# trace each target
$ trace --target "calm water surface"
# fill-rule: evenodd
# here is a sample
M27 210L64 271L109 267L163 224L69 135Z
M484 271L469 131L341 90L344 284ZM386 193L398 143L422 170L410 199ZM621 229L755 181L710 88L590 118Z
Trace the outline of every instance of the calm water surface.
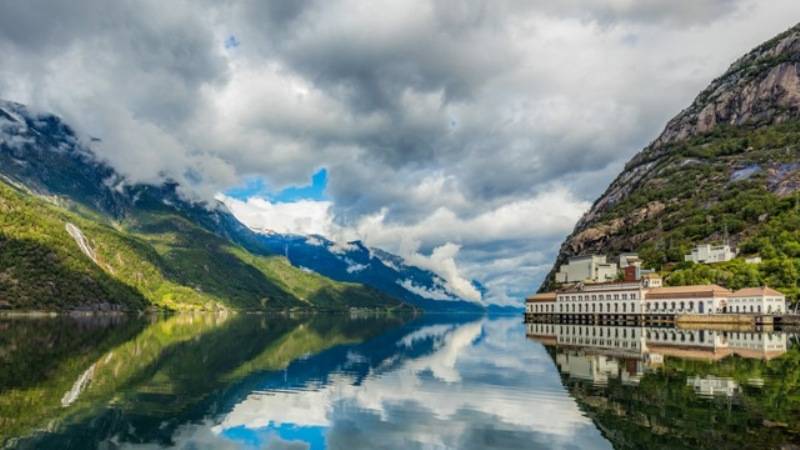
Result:
M87 318L0 320L0 446L43 449L188 448L352 449L527 448L776 448L800 441L800 358L795 335L777 331L756 333L598 327L523 325L520 317L425 316L420 318L318 316L270 318L258 315L188 315L157 319Z

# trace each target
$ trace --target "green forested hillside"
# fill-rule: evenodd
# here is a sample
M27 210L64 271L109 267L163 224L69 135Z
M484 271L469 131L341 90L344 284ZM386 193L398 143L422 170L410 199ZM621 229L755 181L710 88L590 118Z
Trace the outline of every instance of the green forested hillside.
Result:
M670 285L717 283L733 289L766 284L782 291L793 301L798 301L800 266L800 88L800 29L798 25L757 47L742 57L698 95L691 105L670 120L661 134L627 163L624 169L581 219L562 245L554 267L539 290L553 289L555 269L571 256L596 253L613 256L621 252L639 252L647 266L660 270ZM728 242L739 251L739 259L724 264L698 265L683 262L685 256L696 244ZM744 263L747 256L761 256L761 264Z
M641 217L622 226L617 232L620 238L609 241L608 249L612 252L633 249L638 251L648 266L663 271L669 284L677 285L715 283L735 289L747 286L767 285L779 288L793 299L797 299L800 262L800 194L790 189L782 172L792 172L800 158L800 123L795 121L761 128L743 127L725 127L674 146L668 157L660 159L653 168L654 176L645 180L627 197L607 210L597 220L601 222L611 222L620 217ZM711 265L684 263L683 258L695 244L702 242L722 242L726 238L739 249L740 257L728 263ZM743 260L749 256L761 256L762 264L748 264ZM639 216L641 211L650 209L658 214ZM787 188L784 192L776 192L781 182Z
M118 223L81 209L71 210L0 182L0 306L17 309L140 309L153 306L176 310L189 309L241 309L302 308L339 309L351 306L370 307L397 307L399 302L361 285L341 283L293 267L282 257L255 256L179 216L163 212L137 211ZM83 251L75 237L67 232L67 224L72 224L82 234L87 246Z

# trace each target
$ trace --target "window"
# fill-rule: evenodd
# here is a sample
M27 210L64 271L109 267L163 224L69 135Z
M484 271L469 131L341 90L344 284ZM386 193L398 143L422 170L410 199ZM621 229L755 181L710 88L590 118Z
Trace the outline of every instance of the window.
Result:
M627 300L628 295L626 294L628 293L623 293L622 296L622 300Z
M676 306L676 304L673 300L673 302L671 302L671 309L674 310L675 310Z
M637 299L637 295L636 293L632 293L631 292L630 297L632 300L636 300Z
M685 306L684 302L682 300L680 303L680 310L684 310Z
M613 298L615 299L613 300L619 300L619 294L614 294Z
M626 305L624 302L622 305L622 312L625 313L626 311Z

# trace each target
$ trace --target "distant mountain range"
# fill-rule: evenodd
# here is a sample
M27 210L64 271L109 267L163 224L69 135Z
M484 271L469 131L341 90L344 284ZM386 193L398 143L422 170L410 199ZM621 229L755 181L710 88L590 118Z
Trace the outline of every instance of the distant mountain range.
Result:
M406 265L400 257L354 242L342 247L318 236L292 236L258 233L241 224L222 204L193 203L180 197L177 183L157 185L123 183L123 177L93 154L61 119L51 114L34 114L21 104L2 101L0 105L0 272L0 307L33 309L116 308L127 309L155 305L172 309L228 307L241 309L288 308L398 307L403 303L433 311L483 311L484 306L462 300L445 291L441 279L429 271Z
M283 254L294 266L306 268L336 280L360 283L367 285L414 305L430 311L452 310L469 311L477 311L484 308L480 305L460 299L446 290L443 280L432 272L413 266L407 265L401 257L378 249L366 247L362 241L355 241L340 245L321 236L311 236L291 235L261 232L257 242L273 254ZM478 283L474 282L479 291L484 288Z

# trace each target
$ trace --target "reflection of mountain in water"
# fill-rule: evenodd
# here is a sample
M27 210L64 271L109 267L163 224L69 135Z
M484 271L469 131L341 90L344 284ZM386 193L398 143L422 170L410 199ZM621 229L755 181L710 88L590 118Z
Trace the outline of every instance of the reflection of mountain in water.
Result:
M235 315L230 317L178 316L142 325L128 334L128 340L108 342L104 350L63 370L49 373L27 391L0 391L0 400L19 411L35 392L47 399L46 406L31 414L26 425L0 435L25 436L5 443L20 448L101 448L144 444L187 448L262 447L284 443L303 448L375 448L376 441L386 448L610 448L600 434L561 387L556 370L545 366L547 355L543 350L531 352L518 317L491 319L475 316L427 316L408 322L388 317L354 319L328 316L268 318L264 316ZM61 406L66 393L70 401Z
M339 344L358 341L401 323L397 318L354 320L333 320L329 317L267 319L263 316L176 315L147 325L139 322L100 327L103 332L84 333L73 331L74 327L16 321L3 322L1 326L25 330L3 344L6 367L20 368L0 388L0 435L5 443L25 448L91 448L104 439L167 444L176 428L189 420L198 420L221 407L230 396L229 386L259 371L273 371L285 368L291 361ZM58 352L41 351L42 359L49 359L47 367L32 374L38 381L29 385L15 386L16 381L29 379L24 368L37 369L42 363L29 364L29 351L13 351L26 342L37 328L40 341L57 343ZM35 433L31 438L20 440L10 438L29 434L46 426L48 433ZM82 345L92 349L87 354L73 355ZM64 339L65 334L76 338Z
M614 327L556 324L527 324L527 336L545 345L562 375L563 382L571 394L617 448L773 448L800 442L800 425L796 420L800 413L800 350L791 344L797 337L783 332L758 332L690 330L638 327Z

